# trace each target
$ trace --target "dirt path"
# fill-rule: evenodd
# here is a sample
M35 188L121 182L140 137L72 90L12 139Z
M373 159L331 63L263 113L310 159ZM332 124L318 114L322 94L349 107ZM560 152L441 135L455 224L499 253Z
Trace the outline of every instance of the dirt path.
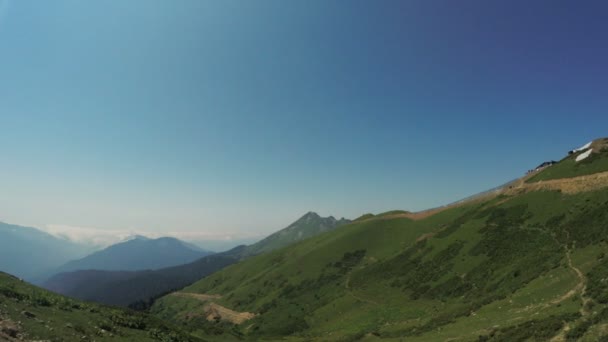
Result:
M171 295L179 297L190 298L194 298L203 301L208 301L216 299L221 299L222 297L221 295L217 295L217 294L213 295L205 294L192 293L180 292L173 292L175 293L171 293Z
M212 302L205 305L204 309L207 315L207 320L212 321L217 320L228 321L234 324L241 324L248 320L254 318L257 314L246 312L237 312Z
M591 314L587 309L587 304L592 300L586 296L586 278L583 272L572 263L571 252L565 245L566 254L568 267L576 274L579 279L579 281L575 287L564 295L557 299L551 302L551 304L557 304L573 296L578 293L582 304L580 310L581 318L573 322L564 325L564 326L560 332L549 341L554 342L559 342L566 341L566 335L573 325L580 320L584 319Z
M185 298L192 298L200 301L204 303L203 309L205 316L208 321L214 321L218 320L227 321L236 324L241 324L257 316L257 314L246 312L240 312L232 310L213 302L213 300L221 298L221 295L213 295L182 292L175 292L170 295ZM195 313L188 313L185 318L190 318L199 315Z
M501 189L487 193L483 193L478 196L473 196L469 199L467 199L440 207L416 212L401 213L376 217L372 217L363 221L402 218L408 218L414 220L420 220L434 215L449 209L459 207L468 204L489 200L501 194L508 195L515 195L534 191L549 190L559 190L566 194L573 194L600 189L608 186L608 171L594 174L568 178L549 180L531 183L526 183L527 180L536 174L527 175L513 182Z
M526 192L544 190L559 190L567 194L572 194L589 191L596 190L601 188L608 187L608 171L604 172L570 178L548 180L531 183L525 183L525 180L516 186L504 190L504 194L517 194L522 192Z
M588 316L591 313L587 309L587 304L592 300L586 296L587 283L586 278L581 270L572 264L572 259L571 261L570 253L568 253L568 264L571 269L576 273L579 279L579 283L576 287L580 289L579 294L582 304L580 311L582 317Z
M575 286L575 287L563 295L551 301L548 305L556 305L572 297L578 293L581 298L582 302L588 301L584 295L586 288L586 279L582 271L573 265L570 254L569 250L566 255L568 266L577 276L579 278L579 282Z
M573 264L571 256L571 250L566 244L561 244L555 235L550 234L557 244L561 245L564 251L568 267L576 276L578 280L575 286L570 290L561 296L550 301L550 302L528 306L516 312L526 312L532 310L536 311L546 309L559 304L573 297L578 294L581 300L582 305L579 311L582 317L573 322L564 325L562 329L549 341L554 342L559 342L566 341L566 334L576 322L589 316L591 313L587 311L587 304L592 301L590 298L586 297L587 280L583 272ZM542 229L537 228L533 228L534 230L543 231Z
M9 342L18 341L23 341L22 337L21 329L19 324L14 322L9 319L0 316L0 341L11 341Z

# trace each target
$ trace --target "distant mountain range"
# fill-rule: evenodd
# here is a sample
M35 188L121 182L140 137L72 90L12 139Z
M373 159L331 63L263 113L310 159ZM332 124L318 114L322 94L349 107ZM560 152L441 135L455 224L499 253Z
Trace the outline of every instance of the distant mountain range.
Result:
M344 219L337 220L333 217L323 218L313 212L309 212L287 227L254 244L247 246L239 246L228 251L207 256L188 264L160 269L153 271L98 271L86 270L57 274L44 283L44 287L50 290L76 298L108 304L126 306L134 303L140 307L148 305L153 298L170 291L184 287L214 272L245 258L284 247L305 239L334 229L351 221Z
M155 239L151 239L141 236L137 236L130 240L120 243L111 246L80 259L68 262L58 269L57 273L81 270L100 270L121 271L150 270L163 268L188 263L212 253L201 249L195 246L171 237L166 237Z
M93 251L91 247L86 246L74 243L68 240L58 238L34 228L18 226L4 223L0 223L0 270L25 279L30 282L39 283L52 274L54 270L70 260L82 257Z

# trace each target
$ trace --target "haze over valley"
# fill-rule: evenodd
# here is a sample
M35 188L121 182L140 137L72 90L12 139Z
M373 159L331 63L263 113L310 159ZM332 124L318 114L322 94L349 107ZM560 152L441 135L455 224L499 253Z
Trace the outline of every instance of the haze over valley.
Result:
M168 342L227 341L608 341L608 51L606 43L608 3L555 1L330 1L68 0L0 0L0 341L159 341Z

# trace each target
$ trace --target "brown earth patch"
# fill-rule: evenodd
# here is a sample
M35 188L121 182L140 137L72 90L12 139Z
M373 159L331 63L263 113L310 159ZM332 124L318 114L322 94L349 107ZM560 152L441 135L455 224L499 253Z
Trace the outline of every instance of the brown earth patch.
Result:
M436 234L434 233L427 233L425 234L424 234L420 236L416 239L416 242L419 242L432 237Z
M221 295L214 294L216 295L181 292L176 292L171 294L171 295L184 298L192 298L205 303L203 306L204 317L209 321L227 321L236 324L241 324L257 316L257 314L246 312L241 312L235 311L213 302L213 300L220 299ZM201 315L200 314L194 313L187 313L185 316L186 319L190 319Z
M222 297L221 295L215 294L205 294L191 293L179 292L175 292L170 294L173 296L189 298L194 298L203 301L208 301L216 299L221 299Z
M207 321L214 321L219 320L226 321L230 322L234 324L240 324L255 317L257 314L246 312L238 312L227 308L215 303L209 303L204 306Z
M570 178L559 179L543 181L532 183L524 182L533 175L527 175L513 182L501 189L441 207L431 209L417 212L410 212L391 215L386 215L378 217L372 217L363 221L403 218L408 218L414 220L420 220L432 216L448 209L459 207L468 204L489 200L501 194L509 196L521 194L534 191L560 191L566 194L574 194L584 192L592 191L608 187L608 171L599 173ZM506 202L509 198L504 199Z
M514 195L533 191L552 190L559 190L566 194L573 194L590 191L597 190L608 186L608 172L599 173L571 178L558 179L535 182L536 183L527 183L523 182L518 186L508 189L503 190L503 193L507 195Z
M9 342L17 341L22 341L22 336L21 331L19 325L12 321L11 320L0 317L0 341L11 341Z

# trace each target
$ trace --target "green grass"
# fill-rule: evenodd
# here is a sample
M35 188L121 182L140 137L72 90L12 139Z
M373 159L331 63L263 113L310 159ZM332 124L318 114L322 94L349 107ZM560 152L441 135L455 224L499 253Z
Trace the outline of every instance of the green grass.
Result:
M385 212L376 215L376 217L385 217L395 215L406 214L410 213L408 211L400 210L393 210Z
M393 211L375 216L370 214L336 230L234 265L188 287L183 291L223 295L220 304L236 310L254 312L260 314L242 326L215 326L216 336L251 339L332 340L395 340L430 341L447 339L493 341L550 339L568 326L567 338L598 340L608 333L608 239L608 189L568 195L557 191L539 191L510 196L502 196L449 209L418 221L392 216L403 212ZM532 177L528 182L579 176L608 170L608 150L603 150L576 164L572 155ZM187 315L198 310L189 299L165 297L153 309L154 314L185 326L193 326ZM587 287L585 294L580 293L584 283ZM581 279L578 270L586 275Z
M19 335L28 340L73 341L168 341L176 342L195 341L201 340L190 336L152 316L118 308L98 305L75 300L61 296L25 283L18 279L0 272L0 322L16 324Z
M569 178L597 173L601 172L608 171L608 149L605 148L600 151L594 152L587 158L578 162L575 161L576 156L579 156L580 152L569 156L560 161L560 162L541 171L527 180L526 182L530 183L555 179Z
M218 328L219 336L240 336L253 339L278 339L287 336L292 339L352 340L399 339L430 341L452 338L503 340L525 338L542 339L568 322L584 334L600 334L592 323L587 327L578 313L582 304L578 294L561 300L564 295L577 286L579 279L566 263L566 248L570 248L573 262L584 272L596 271L602 280L604 269L598 256L608 253L608 243L602 242L608 235L608 190L566 195L553 191L536 192L453 208L419 221L401 218L359 221L289 247L233 265L185 289L186 292L223 294L220 303L232 309L260 313L258 317L238 327ZM197 310L188 299L170 297L161 299L153 309L155 314L179 324L191 325L184 315ZM608 291L608 285L594 280L600 294ZM598 302L598 310L605 305Z
M158 300L150 310L154 316L72 300L34 287L0 273L0 322L21 322L19 328L26 338L68 341L96 340L163 341L194 341L200 338L216 341L244 340L345 341L368 340L422 341L453 340L480 341L547 340L564 330L566 339L596 341L608 338L608 189L570 195L555 191L540 191L500 197L448 209L418 221L393 215L405 212L393 211L375 216L370 214L359 220L289 246L251 258L217 272L186 288L184 292L219 294L223 297L214 301L233 310L258 313L256 317L241 325L207 320L203 303L190 297L166 296ZM604 150L579 163L574 162L575 154L530 178L529 182L578 176L608 170L608 151Z

